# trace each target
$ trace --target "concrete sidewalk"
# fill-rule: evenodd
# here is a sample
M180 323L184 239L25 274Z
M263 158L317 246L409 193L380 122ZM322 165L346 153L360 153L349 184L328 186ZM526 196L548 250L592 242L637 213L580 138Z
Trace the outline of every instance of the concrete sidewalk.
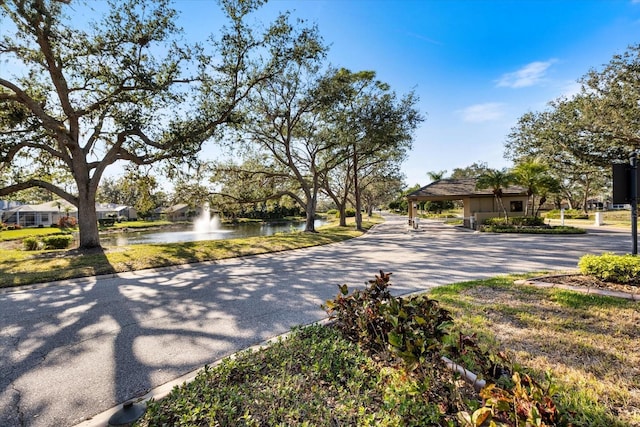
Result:
M178 267L121 274L115 277L80 279L32 290L16 290L0 294L0 426L68 426L80 423L127 400L143 396L158 387L223 357L288 331L292 326L314 322L326 316L319 304L335 296L339 284L362 285L381 269L393 272L393 291L397 294L426 290L439 285L509 273L575 269L578 259L586 253L629 252L632 240L627 234L602 230L584 235L561 236L471 233L435 222L421 221L421 232L409 231L404 217L391 216L363 237L336 244L287 252Z

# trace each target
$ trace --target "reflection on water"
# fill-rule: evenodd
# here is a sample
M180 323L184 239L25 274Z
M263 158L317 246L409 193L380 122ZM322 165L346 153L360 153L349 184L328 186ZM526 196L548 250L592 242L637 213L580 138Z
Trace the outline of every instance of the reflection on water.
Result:
M271 235L280 232L286 232L303 230L305 226L305 222L290 222L288 223L276 223L272 224L264 223L250 223L234 225L227 225L223 224L217 229L205 232L201 232L193 231L193 226L186 226L183 228L173 228L170 230L160 231L156 230L150 231L135 231L104 235L100 235L100 241L103 246L123 246L135 244L170 243L185 242L207 240L217 240ZM318 227L326 222L322 220L315 220L315 226Z

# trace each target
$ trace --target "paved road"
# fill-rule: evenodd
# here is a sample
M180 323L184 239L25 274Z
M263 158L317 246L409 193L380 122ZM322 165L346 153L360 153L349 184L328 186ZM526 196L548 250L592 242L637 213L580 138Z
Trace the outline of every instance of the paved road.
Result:
M407 229L404 217L389 217L387 221L360 238L327 246L176 268L122 274L112 278L88 278L32 290L0 292L0 426L69 426L137 396L215 360L289 330L294 325L310 323L326 316L319 304L336 294L338 284L361 285L381 269L393 272L394 293L402 294L453 282L490 277L502 273L575 269L579 257L586 253L630 252L631 234L599 230L578 236L520 235L474 233L432 222L420 222L424 231L414 232Z

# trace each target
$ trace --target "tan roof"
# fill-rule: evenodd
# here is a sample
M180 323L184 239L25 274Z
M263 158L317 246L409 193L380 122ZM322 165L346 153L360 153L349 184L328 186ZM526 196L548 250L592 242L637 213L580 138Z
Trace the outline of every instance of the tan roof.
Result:
M445 200L450 200L471 197L493 197L493 190L490 188L480 190L476 189L477 178L466 178L462 179L441 179L425 186L407 195L408 199L425 199L427 198ZM526 195L526 188L519 186L510 186L503 189L503 196Z

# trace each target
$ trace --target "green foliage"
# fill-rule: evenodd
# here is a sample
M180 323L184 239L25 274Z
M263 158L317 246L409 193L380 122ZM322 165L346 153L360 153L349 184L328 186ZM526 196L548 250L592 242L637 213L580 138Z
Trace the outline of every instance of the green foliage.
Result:
M540 227L518 227L511 225L505 225L503 226L483 226L480 230L484 232L507 233L539 234L583 234L586 232L584 229L568 226Z
M58 227L62 229L67 228L73 228L77 226L77 220L75 217L69 216L63 216L65 217L60 217L58 221Z
M556 226L552 227L544 223L544 219L539 217L514 217L510 218L487 218L479 230L486 232L505 233L547 234L583 234L586 230L569 226Z
M483 224L490 226L498 226L511 225L515 226L536 227L546 226L543 218L537 217L528 217L524 216L522 217L500 218L501 217L488 218L484 220Z
M348 341L334 328L313 326L294 330L286 340L280 340L257 352L247 351L225 360L215 367L205 367L191 383L175 388L169 396L159 401L151 401L143 418L135 425L142 426L158 426L162 425L181 426L208 425L233 426L255 426L298 425L302 426L357 425L420 425L404 422L400 409L375 407L391 386L374 364L358 346ZM409 413L425 412L424 405L407 400L402 408ZM438 412L437 406L430 405L431 412Z
M530 422L537 426L550 425L559 417L549 388L543 389L527 375L514 373L510 382L503 379L511 372L495 362L493 356L479 349L474 336L459 335L457 341L449 334L453 318L448 310L440 307L438 302L423 295L406 298L392 297L388 291L390 275L381 271L365 290L356 290L349 296L347 285L339 286L340 292L335 299L327 301L324 307L336 322L336 326L349 338L356 341L368 350L381 355L385 347L402 360L408 371L414 373L416 378L426 380L445 353L454 357L458 360L463 359L472 363L489 382L480 395L485 399L484 406L469 415L466 411L459 411L458 420L462 425L478 427L491 420L519 425ZM418 389L413 391L413 395L421 395L425 390ZM423 418L422 422L427 424L435 421ZM499 360L505 360L504 356L498 355ZM495 380L501 381L499 386Z
M485 404L471 415L466 412L459 413L458 420L461 426L470 427L478 427L487 425L494 426L555 426L560 424L560 419L558 411L551 397L553 393L551 376L547 374L548 387L544 388L527 374L520 374L516 372L512 375L513 386L509 389L501 388L491 383L480 392Z
M31 236L27 237L22 240L24 250L31 251L42 249L63 249L68 248L73 241L73 236L68 234L58 233L56 234L41 236L40 239L35 236Z
M351 217L355 217L356 215L356 210L353 208L347 208L345 211L345 215L347 218Z
M31 251L37 250L39 247L39 242L37 238L35 237L28 237L22 240L24 250Z
M504 215L505 219L508 218L508 214L504 205L502 198L504 189L514 183L515 176L505 168L500 170L489 169L477 178L476 185L476 189L485 189L490 188Z
M628 254L624 255L618 255L611 253L605 253L599 256L597 255L584 255L579 261L578 266L582 274L594 276L601 280L638 286L640 283L640 258L636 256Z
M510 221L506 218L500 218L496 217L494 218L488 218L484 220L483 225L490 226L501 226L508 225Z
M45 249L65 249L69 247L73 241L73 236L67 234L65 235L56 235L46 236L42 237L42 241Z
M453 320L449 311L440 307L437 301L430 299L425 295L421 295L404 298L392 296L388 290L391 274L380 271L380 275L376 275L374 280L370 280L368 288L353 291L350 295L347 284L339 286L339 293L335 299L326 301L323 307L336 322L336 326L345 336L359 344L372 353L383 354L388 351L397 356L402 360L409 371L415 371L439 362L445 346L445 341Z
M393 353L399 356L411 370L415 369L425 363L430 362L439 363L444 338L448 335L452 320L450 312L440 307L437 301L429 299L425 294L407 298L393 298L384 306L383 316L392 325L387 334L389 347Z
M326 213L327 216L333 216L338 217L339 215L339 211L336 209L329 209Z
M98 222L101 227L111 227L115 225L116 221L116 219L114 218L101 218L97 220L99 221Z
M588 214L576 209L564 209L564 219L590 219ZM545 218L556 219L561 219L561 212L558 208L545 213Z
M382 351L387 347L388 341L387 335L391 328L391 325L384 316L384 305L393 299L388 289L391 272L387 274L381 272L381 276L376 276L375 280L369 282L369 286L363 290L356 290L349 296L348 284L339 285L339 293L334 300L327 300L323 306L332 319L336 320L337 327L347 338L359 343L365 348L372 350Z
M543 218L537 217L529 217L526 216L522 217L511 217L511 223L516 226L537 227L541 227L546 226Z

